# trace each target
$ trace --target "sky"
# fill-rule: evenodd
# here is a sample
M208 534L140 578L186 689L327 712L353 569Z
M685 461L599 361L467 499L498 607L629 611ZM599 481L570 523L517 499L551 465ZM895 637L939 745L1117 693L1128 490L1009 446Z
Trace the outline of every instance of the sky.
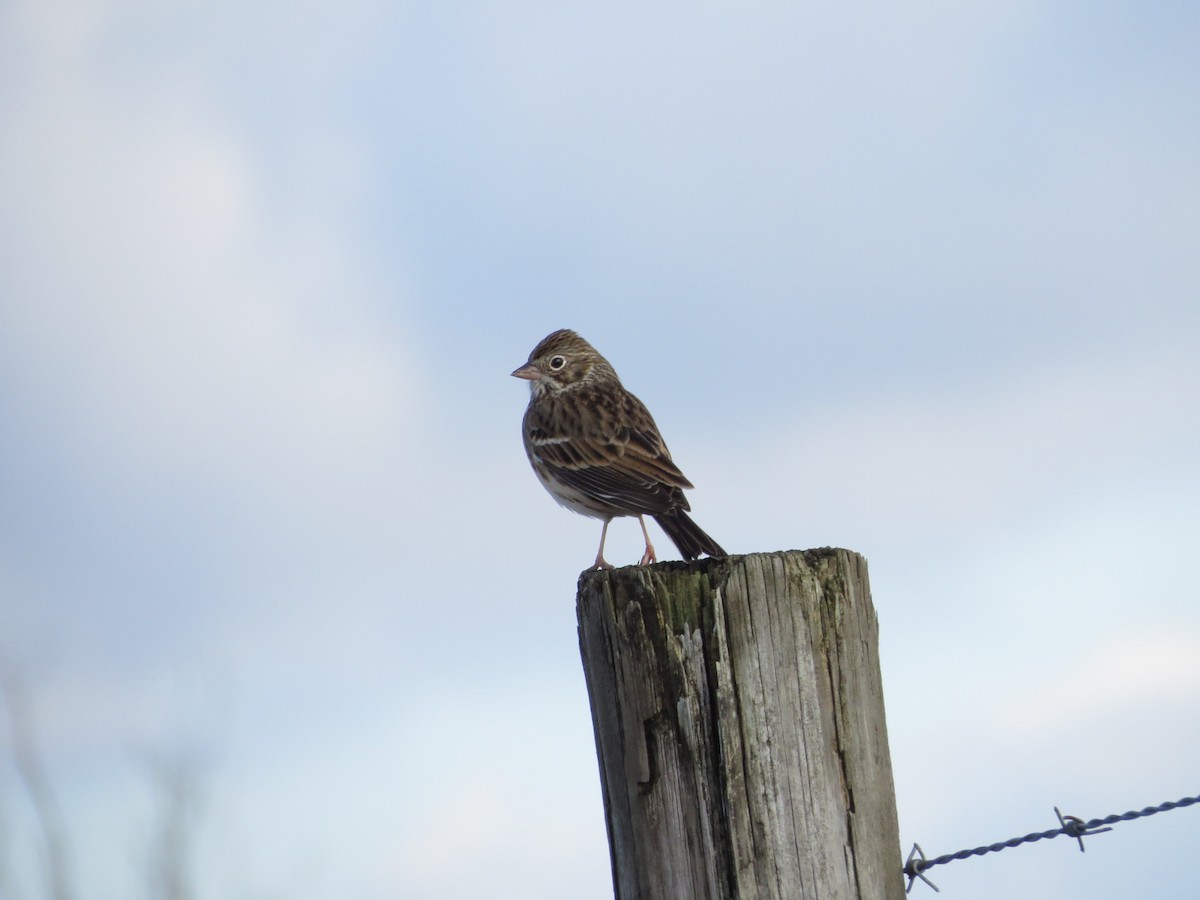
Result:
M1194 569L1200 511L1200 11L1193 3L971 1L915 4L456 4L9 0L0 7L0 665L8 701L0 722L0 898L47 897L40 801L61 840L58 876L78 900L167 896L167 860L193 898L611 898L612 892L596 759L575 628L575 579L594 556L600 524L558 508L529 472L518 433L528 387L508 375L548 331L571 326L591 341L650 408L688 479L695 519L732 553L843 546L870 561L902 841L934 856L1057 826L1053 806L1086 819L1197 794L1200 733L1200 615ZM1079 851L1065 837L939 868L930 874L947 898L1185 896L1200 878L1196 807L1123 824ZM642 550L636 524L617 520L605 556L633 564Z

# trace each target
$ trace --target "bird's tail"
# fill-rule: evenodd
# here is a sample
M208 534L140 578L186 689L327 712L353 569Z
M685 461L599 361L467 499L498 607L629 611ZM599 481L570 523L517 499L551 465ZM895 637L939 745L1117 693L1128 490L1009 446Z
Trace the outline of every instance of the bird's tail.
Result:
M654 516L655 520L674 543L685 560L694 560L702 554L718 557L723 557L729 555L682 510L675 510L669 513Z

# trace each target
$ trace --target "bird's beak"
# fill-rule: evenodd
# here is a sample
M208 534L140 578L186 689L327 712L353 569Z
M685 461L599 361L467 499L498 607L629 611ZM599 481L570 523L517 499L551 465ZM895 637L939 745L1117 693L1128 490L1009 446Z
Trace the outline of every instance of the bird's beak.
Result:
M533 363L528 363L512 372L511 376L532 381L539 381L542 377L542 373Z

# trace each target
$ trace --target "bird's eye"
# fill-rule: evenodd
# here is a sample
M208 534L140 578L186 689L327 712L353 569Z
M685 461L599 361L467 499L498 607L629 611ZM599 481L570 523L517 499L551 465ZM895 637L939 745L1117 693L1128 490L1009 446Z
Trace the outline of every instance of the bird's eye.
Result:
M556 355L550 359L549 364L550 369L555 371L560 370L565 366L566 361L564 357L560 355Z

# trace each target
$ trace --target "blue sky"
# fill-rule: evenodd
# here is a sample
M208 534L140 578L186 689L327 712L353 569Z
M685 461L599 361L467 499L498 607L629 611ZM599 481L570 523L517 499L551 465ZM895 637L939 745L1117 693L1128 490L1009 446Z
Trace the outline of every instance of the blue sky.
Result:
M187 766L200 795L191 822L191 874L200 897L611 897L602 810L574 620L575 577L594 555L598 524L557 508L529 473L518 435L527 389L508 375L545 333L572 326L594 343L649 406L690 480L695 518L733 553L841 545L868 557L877 608L902 837L934 855L1054 826L1051 806L1088 818L1195 793L1200 720L1200 618L1193 571L1200 504L1200 118L1196 101L1200 16L1192 4L1014 2L578 9L549 4L13 3L0 10L0 586L0 658L25 686L47 772L62 810L77 897L126 898L146 889L163 759ZM933 875L947 897L1001 898L1023 883L1055 896L1179 896L1196 883L1197 814L1187 810L1122 826L1080 855L1062 840L948 866ZM0 891L39 897L36 830L0 724ZM607 558L633 563L641 551L636 525L615 523Z

